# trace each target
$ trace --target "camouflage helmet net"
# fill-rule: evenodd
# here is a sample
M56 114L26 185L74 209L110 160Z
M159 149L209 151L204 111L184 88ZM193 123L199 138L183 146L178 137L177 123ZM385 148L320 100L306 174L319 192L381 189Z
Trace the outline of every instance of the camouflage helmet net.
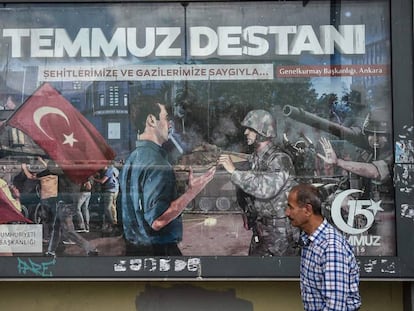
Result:
M385 134L389 133L390 129L390 121L389 114L385 109L381 108L376 108L368 114L364 122L363 128L363 132L366 133L372 133Z
M267 138L272 138L277 136L276 131L276 123L274 119L270 113L264 110L253 110L249 112L241 123L242 126L250 128L254 130L259 134Z

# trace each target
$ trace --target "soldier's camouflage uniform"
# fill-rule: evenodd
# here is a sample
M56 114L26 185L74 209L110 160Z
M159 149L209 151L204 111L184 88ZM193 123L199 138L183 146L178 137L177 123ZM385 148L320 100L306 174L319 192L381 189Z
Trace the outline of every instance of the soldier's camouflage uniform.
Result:
M299 235L299 230L291 225L284 212L287 205L287 196L288 192L296 183L294 180L295 175L294 168L291 158L284 152L272 143L270 143L262 151L253 153L250 160L251 169L247 171L242 171L238 170L234 171L231 177L232 182L244 192L244 198L248 206L244 208L250 216L254 215L252 226L253 234L249 251L249 255L266 256L288 256L300 254L297 245Z

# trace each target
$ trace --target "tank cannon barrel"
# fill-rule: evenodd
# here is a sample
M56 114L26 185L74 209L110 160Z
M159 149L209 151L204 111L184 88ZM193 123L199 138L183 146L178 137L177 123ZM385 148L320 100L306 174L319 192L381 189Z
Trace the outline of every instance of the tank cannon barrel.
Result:
M315 128L325 131L340 138L348 141L358 147L368 150L370 150L365 137L361 132L361 129L357 127L346 127L318 116L312 113L305 111L304 109L289 105L285 105L283 108L283 115L286 116Z

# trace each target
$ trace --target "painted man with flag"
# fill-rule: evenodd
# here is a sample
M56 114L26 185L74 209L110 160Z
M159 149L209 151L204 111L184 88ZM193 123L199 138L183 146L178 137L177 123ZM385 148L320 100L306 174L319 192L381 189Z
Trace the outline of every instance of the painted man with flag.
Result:
M6 124L20 130L33 139L35 143L47 153L73 182L80 184L85 181L92 175L107 164L111 160L115 159L115 153L105 140L93 125L54 88L46 82L33 93L11 116L6 122Z
M43 224L43 239L46 243L50 240L50 236L52 232L52 224L53 214L55 211L58 198L58 175L51 161L46 162L43 158L39 156L38 160L45 169L37 173L31 172L28 167L26 163L21 163L21 168L27 179L39 181L40 185L40 202L41 214L40 212L41 221Z
M55 89L50 84L46 83L38 88L10 117L5 124L20 130L33 139L36 144L45 151L63 172L59 179L67 177L72 183L81 184L115 157L115 153L93 125L76 109ZM88 254L97 254L95 250L82 238L74 232L72 219L68 222L68 213L63 213L63 207L67 207L69 202L59 202L52 208L58 208L54 214L53 223L60 222L67 235L76 234L72 236L83 246ZM54 233L60 240L60 225L53 229L48 252L54 256L56 241L52 239Z

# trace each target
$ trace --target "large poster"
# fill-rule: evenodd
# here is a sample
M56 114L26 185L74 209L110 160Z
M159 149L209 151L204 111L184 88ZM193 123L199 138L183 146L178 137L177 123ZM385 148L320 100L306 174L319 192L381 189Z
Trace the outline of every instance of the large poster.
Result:
M285 197L290 187L273 176L260 183L243 181L223 164L223 158L229 159L237 172L265 176L274 155L269 154L256 163L257 150L249 135L252 130L263 140L269 139L290 164L283 166L293 182L315 183L323 195L323 215L346 235L358 257L397 257L393 171L394 167L391 80L390 12L387 1L267 1L255 2L116 4L14 5L0 9L1 133L2 190L15 204L7 203L0 215L0 252L12 258L10 276L41 277L137 277L173 276L177 277L224 276L262 277L284 275L285 271L274 271L275 259L294 266L298 259L297 237L284 213ZM174 178L176 197L167 188L151 189L149 196L157 193L170 201L187 193L193 177L200 177L214 167L213 179L171 220L169 232L178 242L178 252L161 256L141 248L133 257L128 251L130 244L148 239L160 241L171 238L148 222L160 216L154 211L133 223L130 213L144 208L140 184L133 186L134 166L129 162L130 154L146 140L137 120L145 115L148 106L155 101L162 103L168 116L168 137L161 147L175 177L158 173L148 179ZM252 273L214 271L217 262L228 268L233 263L255 265ZM123 197L127 188L140 197L138 207ZM85 269L74 273L69 267L77 261L87 263ZM286 276L296 276L295 267ZM294 250L285 251L286 244Z

